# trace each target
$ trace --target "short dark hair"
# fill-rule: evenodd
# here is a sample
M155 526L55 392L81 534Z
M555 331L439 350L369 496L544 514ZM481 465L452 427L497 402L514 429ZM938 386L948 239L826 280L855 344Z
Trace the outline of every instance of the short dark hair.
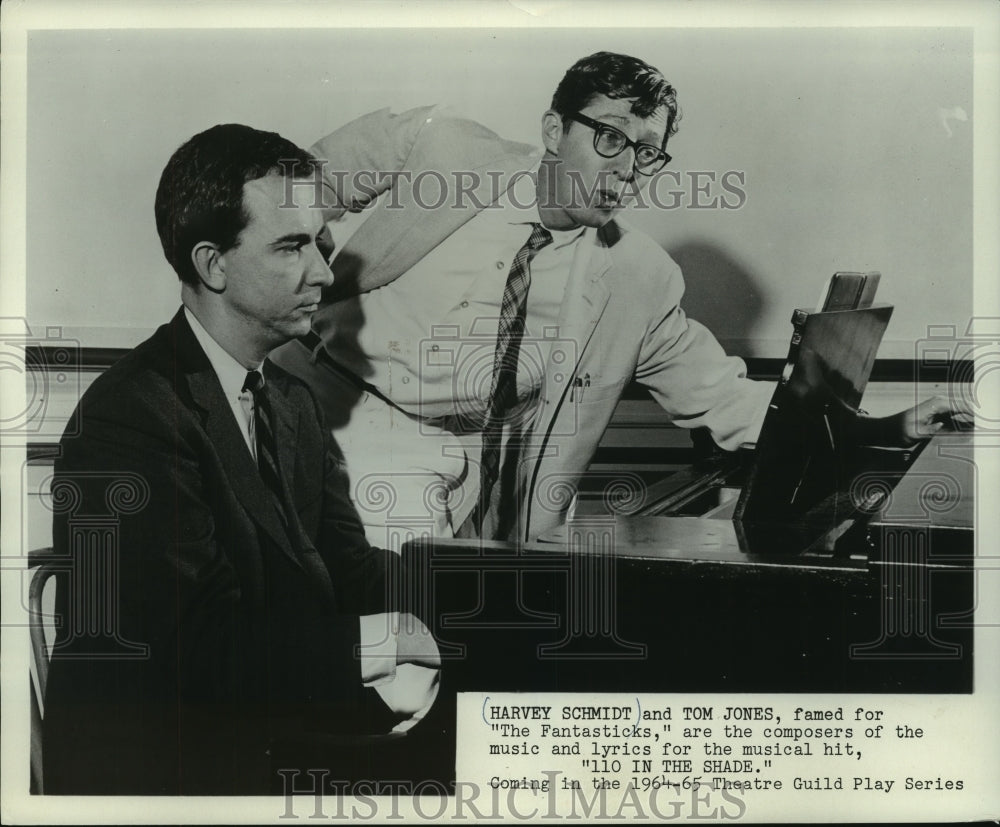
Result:
M630 110L641 118L648 118L661 106L666 106L668 115L664 140L676 133L680 112L676 99L676 90L668 83L659 70L639 59L625 55L602 51L579 60L565 73L554 94L550 108L563 117L564 129L568 129L572 123L566 116L584 109L599 93L613 99L636 98Z
M240 124L225 124L215 126L194 136L174 152L162 173L155 197L155 213L157 229L165 255L183 283L194 284L200 282L190 254L195 244L204 241L214 242L223 252L237 246L239 235L249 221L243 200L243 188L246 183L276 172L286 177L311 174L317 161L311 155L276 133L257 130Z

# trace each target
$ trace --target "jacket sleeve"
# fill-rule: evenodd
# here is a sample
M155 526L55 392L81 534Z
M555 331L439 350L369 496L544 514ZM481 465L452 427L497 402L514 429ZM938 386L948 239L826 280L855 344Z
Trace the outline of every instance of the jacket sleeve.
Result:
M346 211L359 211L393 186L393 173L403 170L412 149L426 125L432 122L438 106L423 106L395 115L388 107L365 115L341 127L315 143L309 150L323 165L323 192L324 218L328 221L337 219Z
M744 360L726 354L711 332L701 324L688 318L680 305L685 286L680 269L669 257L665 257L664 269L655 282L658 295L651 296L649 306L657 308L649 320L641 351L635 379L647 388L678 426L686 428L707 427L716 443L725 450L736 450L743 442L756 442L773 390L771 385L747 379Z
M323 449L323 495L321 524L317 549L330 573L340 609L343 613L363 615L399 609L402 567L400 555L370 545L355 505L350 498L348 480L341 453L329 429L323 423L322 414L313 394L302 386L312 408L321 434Z

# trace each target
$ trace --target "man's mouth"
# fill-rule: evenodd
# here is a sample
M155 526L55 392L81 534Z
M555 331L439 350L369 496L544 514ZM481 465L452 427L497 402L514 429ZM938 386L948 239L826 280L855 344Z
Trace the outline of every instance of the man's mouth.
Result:
M621 193L617 193L611 190L599 189L595 195L595 205L599 208L606 209L618 206L621 200Z

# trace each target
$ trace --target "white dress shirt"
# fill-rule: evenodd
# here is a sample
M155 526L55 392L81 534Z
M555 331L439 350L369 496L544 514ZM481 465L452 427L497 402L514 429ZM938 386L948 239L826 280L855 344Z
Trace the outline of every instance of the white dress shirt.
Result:
M327 350L333 359L375 387L404 411L426 418L455 415L485 415L491 383L493 361L502 299L512 260L531 234L530 223L541 223L533 176L521 175L496 203L478 213L405 273L386 286L359 296L357 302L343 302L337 311L344 316ZM533 355L531 343L557 327L574 254L587 230L582 228L566 231L550 230L554 242L539 250L531 261L531 281L527 302L525 333L518 370L519 398L523 400L539 390L544 366ZM369 209L329 224L338 251L352 234L374 211ZM336 256L331 263L336 275Z
M250 419L253 409L252 393L242 391L247 374L251 370L260 370L260 365L254 368L246 368L225 350L205 329L191 310L186 305L184 309L185 316L195 336L205 353L217 376L251 455L257 458L250 431Z

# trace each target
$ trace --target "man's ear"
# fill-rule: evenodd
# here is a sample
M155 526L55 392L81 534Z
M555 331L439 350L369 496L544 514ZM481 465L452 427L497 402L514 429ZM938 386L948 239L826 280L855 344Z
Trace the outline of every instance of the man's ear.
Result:
M191 251L192 262L202 284L208 289L216 293L222 293L225 289L226 285L225 264L224 257L215 243L204 241L196 244Z
M559 155L558 151L564 132L563 121L561 116L555 111L550 109L543 114L542 121L542 138L545 149L550 153L554 155Z

